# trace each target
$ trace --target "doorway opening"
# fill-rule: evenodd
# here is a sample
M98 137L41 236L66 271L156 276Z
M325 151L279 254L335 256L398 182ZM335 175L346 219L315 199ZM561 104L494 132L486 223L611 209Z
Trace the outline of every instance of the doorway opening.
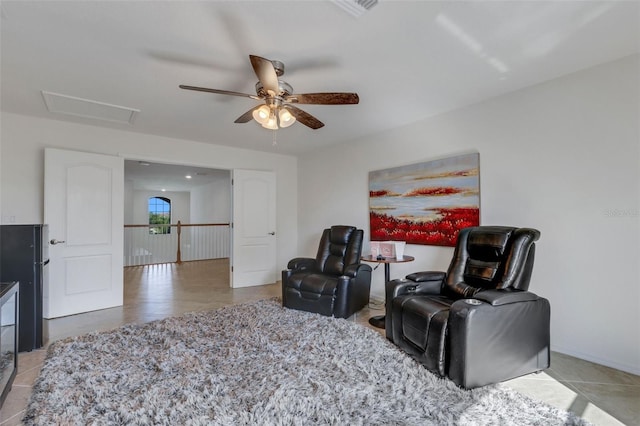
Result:
M124 267L133 266L191 261L229 258L231 249L231 171L190 166L132 160L125 160L124 185Z

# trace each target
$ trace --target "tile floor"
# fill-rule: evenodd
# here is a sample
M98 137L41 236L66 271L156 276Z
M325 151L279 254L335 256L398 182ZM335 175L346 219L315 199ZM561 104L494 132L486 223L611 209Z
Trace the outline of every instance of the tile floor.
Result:
M222 260L185 263L181 265L169 264L125 268L124 274L125 290L125 305L120 307L45 321L45 342L51 342L65 337L77 335L96 330L106 330L131 322L141 323L193 311L214 309L227 305L247 302L280 295L280 284L238 289L228 288L229 277L227 260ZM509 381L505 385L525 394L563 409L568 409L597 425L640 425L640 377L558 353L552 352L551 368L540 374L533 374ZM31 387L37 377L46 354L46 348L19 354L18 374L11 391L0 412L0 426L19 425L31 392ZM373 304L354 315L353 321L369 327L368 317L382 313L382 307ZM383 334L384 330L375 329Z

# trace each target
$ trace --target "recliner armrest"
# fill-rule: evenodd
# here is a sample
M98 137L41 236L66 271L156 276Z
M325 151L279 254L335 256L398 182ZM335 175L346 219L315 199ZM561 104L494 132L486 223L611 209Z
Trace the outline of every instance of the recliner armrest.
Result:
M449 369L447 373L450 379L460 386L469 389L513 378L549 367L550 315L550 306L548 300L526 291L517 291L513 292L493 290L477 292L473 299L461 299L454 302L451 306L448 319Z
M514 303L529 301L534 301L540 298L535 294L529 291L507 290L486 290L476 293L472 298L483 301L492 305L493 306L499 306Z
M443 273L433 273L431 280L415 281L408 279L398 279L392 280L385 284L385 294L386 302L390 303L392 299L398 296L409 294L439 295L441 292L441 287L445 274Z
M406 276L407 279L416 282L427 282L438 281L442 282L446 276L446 272L434 271L422 271L420 272L413 273Z
M390 304L393 298L404 294L408 294L414 292L415 290L416 283L413 282L406 279L395 279L385 283L385 303Z
M403 283L403 285L398 285L397 289L393 291L392 298L403 294L414 294L437 295L441 294L441 287L446 275L446 272L434 271L422 271L407 275L405 280L394 280L390 282L393 282Z
M352 264L345 267L343 275L351 278L356 277L359 272L363 271L367 271L371 272L371 266L367 264L359 263L357 264Z
M298 271L310 270L314 270L317 268L316 263L316 259L312 258L307 258L299 257L290 260L287 265L287 269Z
M393 342L392 327L393 299L399 296L412 294L433 295L440 295L443 281L446 274L443 272L420 272L422 273L410 274L404 279L396 279L385 283L385 330L386 338ZM421 281L416 281L408 279L411 275Z

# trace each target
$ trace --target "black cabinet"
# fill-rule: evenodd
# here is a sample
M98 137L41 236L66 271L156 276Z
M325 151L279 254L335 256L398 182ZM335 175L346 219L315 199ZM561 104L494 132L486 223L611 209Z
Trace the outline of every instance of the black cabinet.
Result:
M19 283L0 283L0 407L2 406L7 395L10 390L17 371L18 343L18 319L19 287Z
M19 282L20 289L19 330L19 352L29 351L43 347L43 292L47 285L48 269L48 225L34 224L36 225L0 225L0 282Z

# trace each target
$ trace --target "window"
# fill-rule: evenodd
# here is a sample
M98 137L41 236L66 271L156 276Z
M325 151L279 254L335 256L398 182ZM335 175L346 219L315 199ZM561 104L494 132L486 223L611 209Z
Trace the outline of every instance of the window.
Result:
M151 197L148 201L149 225L169 225L171 222L171 202L168 198L162 197ZM149 234L170 234L170 226L157 226L153 227L149 227Z

